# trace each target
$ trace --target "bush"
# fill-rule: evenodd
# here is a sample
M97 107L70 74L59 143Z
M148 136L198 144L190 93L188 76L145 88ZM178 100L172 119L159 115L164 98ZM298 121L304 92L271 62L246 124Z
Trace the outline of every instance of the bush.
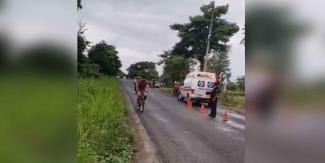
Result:
M236 90L236 85L234 83L230 82L229 82L226 87L226 89L232 91Z
M243 94L234 92L232 91L225 91L227 92L223 92L221 96L220 102L222 106L230 107L235 108L239 107L240 108L244 108L245 104L245 96L244 98Z
M120 163L131 162L131 158L133 153L132 150L133 136L127 125L126 113L126 109L123 102L123 98L119 86L118 81L114 79L101 78L103 79L79 79L78 100L78 130L77 137L78 141L77 148L77 156L78 162L84 163L93 162L91 163L100 162Z
M97 77L95 78L99 77L100 73L99 72L99 67L101 67L97 64L78 64L78 66L80 70L79 74L77 75L80 77L85 77L83 78L92 77Z

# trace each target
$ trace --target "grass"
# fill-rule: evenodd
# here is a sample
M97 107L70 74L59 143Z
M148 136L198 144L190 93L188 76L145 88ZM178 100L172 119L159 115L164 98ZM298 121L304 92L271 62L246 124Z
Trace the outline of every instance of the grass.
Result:
M236 111L243 112L245 107L245 97L243 93L236 91L226 91L222 93L220 100L220 105L221 105L226 108L232 110Z
M77 139L77 161L81 163L109 162L110 163L122 163L131 162L133 151L133 136L127 124L126 108L123 102L123 97L119 87L118 79L108 78L103 78L101 79L79 79L78 100L78 116Z
M47 75L33 74L26 75L6 74L0 75L0 106L1 110L0 119L0 162L17 162L34 163L75 162L75 147L76 137L75 105L76 93L72 86L74 83L69 79L59 78Z

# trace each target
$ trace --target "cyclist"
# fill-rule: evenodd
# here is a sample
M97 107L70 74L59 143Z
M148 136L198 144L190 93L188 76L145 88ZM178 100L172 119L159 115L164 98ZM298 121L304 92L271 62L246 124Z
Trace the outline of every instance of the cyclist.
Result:
M145 80L145 76L141 76L141 79L138 80L137 85L137 92L138 94L137 99L137 103L139 103L139 98L142 92L144 93L144 100L146 100L147 95L146 91L147 93L148 87L148 83L146 79Z

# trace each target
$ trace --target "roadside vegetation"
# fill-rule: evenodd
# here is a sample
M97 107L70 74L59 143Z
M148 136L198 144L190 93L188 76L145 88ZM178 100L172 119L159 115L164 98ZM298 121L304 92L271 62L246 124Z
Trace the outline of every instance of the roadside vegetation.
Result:
M85 38L86 24L84 23L80 23L78 33L78 84L77 137L77 162L84 163L127 163L131 162L133 151L133 135L127 123L127 119L126 106L124 105L122 93L121 93L118 80L115 76L126 76L120 69L122 65L115 46L110 44L103 40L98 43L92 44ZM82 9L81 1L78 1L78 10Z
M77 148L77 158L79 163L100 162L123 163L131 162L133 145L133 135L127 124L126 108L123 102L123 98L119 86L118 80L111 78L99 78L97 79L79 79L78 100L78 126L77 137L78 141Z
M245 95L239 91L231 91L227 90L223 92L220 99L220 105L224 107L225 107L225 109L233 110L235 111L244 112L245 102Z

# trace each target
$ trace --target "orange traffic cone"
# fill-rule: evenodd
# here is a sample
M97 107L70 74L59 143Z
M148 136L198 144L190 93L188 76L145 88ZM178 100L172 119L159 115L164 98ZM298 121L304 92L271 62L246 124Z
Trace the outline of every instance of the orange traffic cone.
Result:
M187 102L187 104L188 108L192 108L192 100L188 99Z
M226 122L229 120L228 113L228 111L225 111L223 115L223 121Z
M204 104L202 104L200 109L199 112L201 113L205 113L206 111L204 107Z

